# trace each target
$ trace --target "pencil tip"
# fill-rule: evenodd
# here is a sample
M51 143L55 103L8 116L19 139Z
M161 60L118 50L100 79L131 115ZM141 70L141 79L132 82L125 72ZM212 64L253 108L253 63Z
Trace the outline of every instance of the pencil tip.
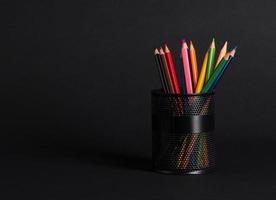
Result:
M161 46L159 52L161 53L159 54L164 54L163 48Z
M230 53L229 52L225 54L224 59L227 60L229 59Z
M228 44L227 40L224 44L224 48L227 49Z
M183 48L187 48L188 50L188 46L186 42L186 40L183 44Z
M215 48L215 39L213 37L212 42L210 47L212 48Z
M169 48L168 48L167 44L164 44L165 48L165 52L170 52Z
M190 48L194 48L192 41L190 39Z
M233 57L234 57L236 52L237 46L233 48L229 54Z
M157 48L156 47L154 53L155 55L159 54L159 52Z

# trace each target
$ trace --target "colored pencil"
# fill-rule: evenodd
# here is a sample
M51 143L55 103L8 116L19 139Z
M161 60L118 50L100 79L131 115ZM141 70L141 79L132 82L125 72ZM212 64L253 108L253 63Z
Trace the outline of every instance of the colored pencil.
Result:
M198 94L200 93L203 87L205 81L206 73L207 65L208 55L208 51L207 51L204 57L203 63L201 69L198 81L196 88L196 91L194 91Z
M217 61L215 65L215 69L217 67L221 60L227 52L227 48L228 42L226 41L223 46L221 50L217 59Z
M219 75L215 81L212 85L210 89L210 91L212 91L216 89L216 87L223 76L226 70L230 64L235 55L236 51L236 47L237 48L236 46L229 54L230 55L228 60L224 67L223 67L222 71Z
M155 49L154 53L155 59L156 64L159 75L160 81L162 85L162 87L165 93L168 93L169 91L168 84L167 86L165 74L164 70L162 66L162 63L159 51L157 50L159 49Z
M166 76L169 83L170 91L171 94L178 94L180 93L179 86L175 87L172 77L172 73L170 71L169 65L167 61L165 53L162 47L160 49L160 55L162 60L163 66L165 70ZM174 106L177 111L176 113L179 115L183 112L183 107L181 103L181 101L172 101L174 102ZM174 70L174 66L172 64L173 68ZM174 89L177 88L178 90Z
M173 94L174 93L175 93L172 80L169 69L166 59L164 51L162 48L162 46L159 51L162 63L162 65L164 69L165 73L169 88L169 93Z
M183 162L183 157L185 154L186 149L187 145L187 141L189 137L187 136L185 136L185 138L182 143L181 148L178 159L177 160L177 168L180 168L181 166L182 160Z
M191 140L188 145L187 150L185 153L181 167L184 169L186 168L190 160L190 157L192 152L194 148L194 146L197 140L199 134L195 134L191 135Z
M200 140L196 141L195 145L193 146L191 154L189 160L187 167L188 168L191 166L197 166L197 159L196 161L198 151L197 150L197 146L198 146L197 144L199 141ZM194 137L192 134L191 137ZM198 137L199 139L199 135L198 133Z
M186 84L186 88L187 94L192 94L193 92L193 87L191 78L191 74L189 61L188 48L187 43L184 41L182 41L182 50L181 48L182 57L184 72L185 80Z
M179 84L177 78L174 65L171 53L167 45L165 45L165 52L166 58L168 65L170 73L172 78L174 90L176 94L180 94Z
M202 156L203 163L204 167L208 167L209 165L209 161L208 150L207 139L205 136L205 139L203 143L203 152L204 152Z
M206 83L203 88L202 91L202 93L206 93L211 91L210 90L212 86L212 85L221 73L223 69L223 68L227 62L229 58L229 53L227 53L223 58L219 64L215 71L210 78Z
M198 151L197 162L197 166L200 167L201 167L202 163L202 159L203 145L204 139L205 141L204 135L200 135L198 145Z
M189 50L190 54L188 55L190 55L191 67L192 76L193 84L193 88L197 88L196 87L198 80L198 67L197 63L196 52L193 44L191 40L190 42L190 46Z
M210 46L208 58L207 69L206 74L205 83L208 81L212 74L214 70L214 62L216 49L215 46L215 42L214 37Z

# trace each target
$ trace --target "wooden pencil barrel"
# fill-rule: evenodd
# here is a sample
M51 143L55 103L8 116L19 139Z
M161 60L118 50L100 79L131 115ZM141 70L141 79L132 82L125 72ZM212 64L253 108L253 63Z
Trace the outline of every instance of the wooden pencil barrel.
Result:
M151 94L152 104L152 147L153 169L155 171L163 173L176 174L201 174L209 172L213 170L215 166L215 144L213 135L215 122L214 117L214 94L212 93L187 95L181 94L166 94L161 91L163 90L153 90Z

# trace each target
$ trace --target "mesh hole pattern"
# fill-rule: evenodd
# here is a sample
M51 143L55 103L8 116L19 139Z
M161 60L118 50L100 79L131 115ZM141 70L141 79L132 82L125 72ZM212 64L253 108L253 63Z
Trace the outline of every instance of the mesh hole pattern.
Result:
M165 171L173 173L188 173L193 171L210 169L214 168L215 164L215 148L212 133L196 133L194 134L187 134L180 137L169 137L166 143L157 146L153 146L155 152L153 155L154 165L154 169L158 171Z
M179 116L200 115L212 115L214 112L214 96L213 94L199 95L187 96L189 95L176 96L162 95L158 95L158 93L152 93L152 98L153 112L161 112L166 114L170 116Z
M173 132L173 127L165 130L159 129L153 130L153 164L154 170L164 172L180 174L184 174L199 170L206 170L214 168L215 164L215 144L212 130L199 133L193 133L185 132L185 129L181 134ZM164 95L160 90L152 92L152 115L159 115L171 117L194 116L201 116L214 115L214 94L192 95Z

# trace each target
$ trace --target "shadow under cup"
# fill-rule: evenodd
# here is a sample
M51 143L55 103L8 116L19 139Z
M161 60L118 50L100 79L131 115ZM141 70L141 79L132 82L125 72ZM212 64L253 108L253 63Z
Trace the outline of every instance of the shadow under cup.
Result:
M187 95L185 94L166 94L161 90L152 90L151 94L152 106L152 148L153 170L159 172L173 174L201 174L209 172L213 170L215 166L215 145L213 136L214 126L214 93L196 94Z

